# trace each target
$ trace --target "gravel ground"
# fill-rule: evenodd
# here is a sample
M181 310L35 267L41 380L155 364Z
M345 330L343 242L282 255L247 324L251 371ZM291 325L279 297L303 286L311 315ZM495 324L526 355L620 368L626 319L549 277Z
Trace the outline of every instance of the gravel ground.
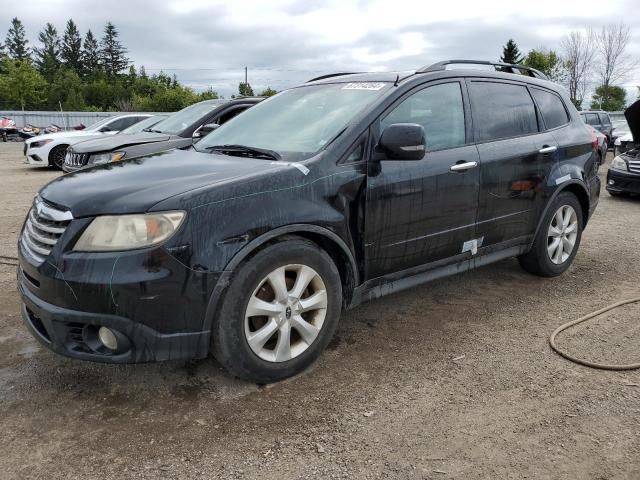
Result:
M599 371L572 364L552 352L546 340L556 326L622 299L640 295L640 199L615 199L605 194L585 234L574 265L563 277L545 280L526 274L513 259L380 299L344 314L335 340L313 368L296 378L264 388L228 377L214 361L114 366L66 360L40 347L21 323L14 267L0 266L0 478L37 479L385 478L412 479L640 479L640 371L622 372ZM640 361L640 305L631 305L561 335L558 342L580 356L610 362L630 363ZM0 144L0 169L3 228L0 232L0 255L13 255L21 223L35 191L58 173L23 166L19 144Z

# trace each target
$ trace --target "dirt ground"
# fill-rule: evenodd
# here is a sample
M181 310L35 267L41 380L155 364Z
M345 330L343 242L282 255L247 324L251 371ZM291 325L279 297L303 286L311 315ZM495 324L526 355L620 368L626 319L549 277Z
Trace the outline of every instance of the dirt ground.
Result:
M553 353L547 343L549 334L559 325L614 302L640 294L640 199L616 199L603 192L600 205L585 233L577 258L569 273L552 280L527 275L512 259L381 299L344 314L336 338L317 364L301 376L264 388L228 377L214 361L115 366L87 363L62 358L40 347L21 323L14 266L0 266L0 479L228 479L241 478L556 479L640 479L640 371L622 372L599 371L573 364ZM636 303L561 335L558 342L583 357L627 364L640 360L640 306ZM0 231L0 255L13 255L21 223L36 190L59 173L23 166L19 144L0 144L0 201L3 227Z

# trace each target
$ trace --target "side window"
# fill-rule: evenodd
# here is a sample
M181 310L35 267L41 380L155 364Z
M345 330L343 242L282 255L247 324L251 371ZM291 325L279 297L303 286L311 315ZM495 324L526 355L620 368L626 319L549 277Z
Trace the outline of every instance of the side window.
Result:
M220 125L228 121L241 113L247 109L251 105L244 105L233 108L219 116L216 123Z
M466 144L464 109L461 88L458 82L434 85L423 89L407 98L386 116L381 121L381 131L389 125L397 123L417 123L424 127L428 151L459 146Z
M139 117L126 117L124 118L117 119L107 125L106 126L112 131L120 131L136 123L142 119Z
M538 123L534 103L526 87L512 84L487 82L476 82L471 83L470 89L474 126L477 141L489 141L525 135L538 132Z
M606 114L598 114L599 118L601 124L604 125L608 126L611 125L611 122L608 115Z
M362 141L356 146L346 158L343 163L349 163L358 162L362 160L363 159L364 145L364 141Z
M547 129L553 129L566 124L570 121L563 102L557 95L547 91L534 88L531 90L540 109L545 125Z

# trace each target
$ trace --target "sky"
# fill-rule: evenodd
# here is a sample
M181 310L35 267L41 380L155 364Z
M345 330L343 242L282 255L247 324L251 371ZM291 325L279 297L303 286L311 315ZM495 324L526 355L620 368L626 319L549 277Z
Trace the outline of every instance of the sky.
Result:
M151 1L135 0L94 1L80 0L29 0L0 10L0 38L4 38L12 17L16 16L24 22L31 44L37 44L37 34L48 20L62 32L67 18L73 18L83 33L89 28L99 37L107 20L116 24L129 56L136 66L144 65L148 74L164 71L176 75L181 82L199 91L210 87L226 96L237 92L238 83L244 80L244 67L248 67L248 80L256 91L268 86L280 90L326 73L364 71L410 71L441 60L467 58L497 61L507 40L513 37L522 52L541 47L559 50L561 40L568 32L602 28L602 24L624 22L631 27L632 39L628 52L634 58L640 61L640 11L635 0L527 0L458 0L431 2L427 0L335 0L226 0ZM636 97L640 78L640 67L622 82L631 95Z

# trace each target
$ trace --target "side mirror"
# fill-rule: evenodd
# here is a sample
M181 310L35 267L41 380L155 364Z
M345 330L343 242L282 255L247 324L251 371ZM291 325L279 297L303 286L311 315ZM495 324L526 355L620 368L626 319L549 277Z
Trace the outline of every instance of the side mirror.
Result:
M382 150L387 156L389 160L420 160L424 157L426 148L426 141L424 127L418 124L406 123L391 124L383 131L379 141L378 148Z
M201 138L205 136L216 129L220 127L220 125L216 123L210 123L212 124L207 124L203 125L193 133L193 138Z
M105 126L100 129L100 132L107 133L105 132L110 132L111 130L111 128L107 126Z

